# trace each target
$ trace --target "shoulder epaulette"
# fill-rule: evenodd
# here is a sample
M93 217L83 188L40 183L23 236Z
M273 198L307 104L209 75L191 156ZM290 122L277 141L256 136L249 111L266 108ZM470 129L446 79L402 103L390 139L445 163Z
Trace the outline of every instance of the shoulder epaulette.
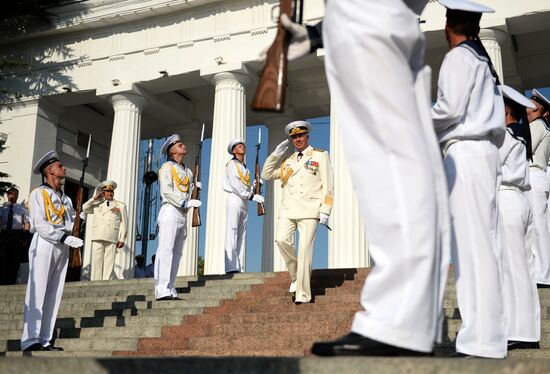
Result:
M313 148L314 151L321 152L325 152L325 150L318 148Z

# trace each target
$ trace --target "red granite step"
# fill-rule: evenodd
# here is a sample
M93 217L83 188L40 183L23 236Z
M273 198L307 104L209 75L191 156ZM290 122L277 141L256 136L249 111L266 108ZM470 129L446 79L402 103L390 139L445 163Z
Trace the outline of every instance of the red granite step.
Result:
M115 355L214 356L308 356L311 345L314 341L332 339L342 335L349 331L354 313L360 309L359 296L369 269L315 270L312 275L312 288L314 296L314 303L295 305L288 290L290 279L287 273L278 273L274 277L266 278L265 283L252 286L251 290L238 293L235 298L222 301L219 306L206 308L203 314L186 316L180 326L163 326L161 338L147 338L139 340L137 352L124 351L112 352Z

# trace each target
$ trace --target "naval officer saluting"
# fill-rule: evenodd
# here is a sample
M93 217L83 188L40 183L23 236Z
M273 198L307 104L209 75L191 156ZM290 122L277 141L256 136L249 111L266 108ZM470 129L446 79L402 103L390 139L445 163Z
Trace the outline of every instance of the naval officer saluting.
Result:
M187 218L188 208L199 207L203 204L199 200L191 199L193 174L183 163L183 159L188 152L179 135L175 134L167 139L161 149L161 153L167 156L167 160L159 170L159 181L162 204L157 220L159 228L158 244L154 266L155 290L156 300L169 300L178 299L175 287L175 282L187 234Z
M82 211L88 214L94 214L92 237L92 257L91 280L105 280L116 279L115 269L115 259L116 255L125 244L127 232L127 212L126 205L122 202L114 199L114 191L117 187L116 182L108 180L101 183L96 187L94 196L83 204Z
M29 250L29 275L25 300L23 333L21 339L21 347L22 351L61 350L61 348L54 348L51 342L55 323L63 291L68 262L69 247L81 247L84 242L80 239L70 235L74 220L74 210L70 198L64 194L61 188L61 184L67 173L55 151L48 151L36 164L33 170L34 174L42 174L44 182L41 186L32 191L29 198L30 224L30 230L34 235Z
M288 148L289 139L284 141L278 145L273 153L267 158L262 171L262 178L266 180L281 179L281 185L283 192L276 236L276 242L280 250L292 280L289 292L295 292L295 304L309 303L312 297L310 283L311 266L317 223L327 225L333 202L333 173L327 152L310 146L309 141L310 123L303 121L293 121L285 127L285 131L291 139L295 151L290 157L279 162ZM298 254L296 256L296 247L294 243L294 235L297 229L299 233Z

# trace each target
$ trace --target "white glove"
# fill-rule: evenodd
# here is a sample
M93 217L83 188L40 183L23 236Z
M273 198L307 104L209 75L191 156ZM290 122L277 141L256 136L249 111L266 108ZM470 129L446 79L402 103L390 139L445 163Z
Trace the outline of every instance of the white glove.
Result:
M83 243L83 240L77 237L71 236L69 236L65 238L64 243L65 244L71 247L76 248L82 247Z
M279 157L281 157L288 149L289 140L287 139L286 139L278 145L277 146L273 153L275 155Z
M87 216L87 214L83 212L81 212L80 215L80 219L83 221L85 221Z
M199 180L198 182L197 180L196 185L198 189L202 189L202 184Z
M300 24L292 22L288 15L283 13L280 18L282 26L290 33L291 37L287 55L288 61L292 61L302 57L310 53L311 47L311 42L306 27ZM269 47L268 47L260 53L259 58L261 62L265 61Z
M252 200L258 203L264 203L264 197L260 195L256 194L254 194L252 198Z
M202 202L200 200L192 199L185 202L184 203L184 208L197 208L201 206L202 204Z
M263 186L264 182L262 178L259 178L260 187L261 186ZM256 188L257 182L256 178L255 180L254 178L253 184L253 188Z
M328 215L324 213L320 213L319 216L319 223L326 226L327 224L328 226L329 215Z

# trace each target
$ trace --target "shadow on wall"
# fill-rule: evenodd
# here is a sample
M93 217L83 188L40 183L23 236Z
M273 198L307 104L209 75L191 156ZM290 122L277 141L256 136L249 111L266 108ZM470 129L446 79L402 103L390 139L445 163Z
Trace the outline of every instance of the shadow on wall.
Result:
M75 51L71 48L66 46L64 40L50 41L43 39L38 43L31 43L27 41L30 34L47 31L55 28L55 24L61 21L59 14L71 10L70 18L65 17L61 20L65 23L74 23L88 12L88 6L83 4L74 9L74 5L67 4L67 0L47 0L38 2L34 0L8 1L2 5L2 12L0 30L0 106L8 106L24 97L35 96L43 96L72 90L77 88L68 74L84 57L75 56Z

